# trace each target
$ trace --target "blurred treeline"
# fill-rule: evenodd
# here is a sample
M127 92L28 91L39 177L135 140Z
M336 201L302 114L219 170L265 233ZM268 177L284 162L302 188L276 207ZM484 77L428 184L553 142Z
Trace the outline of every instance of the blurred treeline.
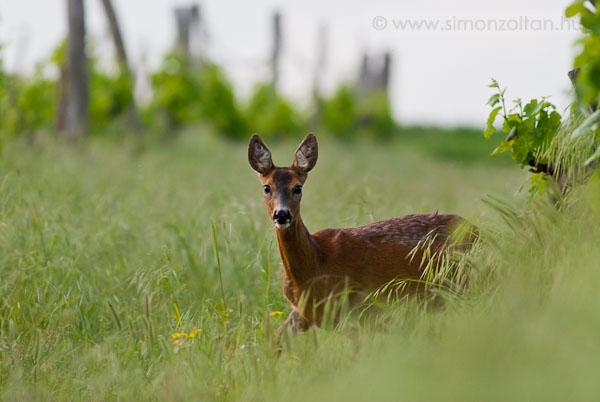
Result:
M272 57L273 79L256 83L250 97L240 100L222 65L206 58L195 59L191 56L189 35L193 32L193 16L198 14L197 6L176 10L179 34L171 52L165 55L162 62L147 78L151 88L149 99L139 105L134 96L135 78L129 65L113 10L113 20L123 55L115 57L114 68L106 68L105 59L101 64L88 39L78 40L81 35L70 23L68 37L58 45L49 58L39 63L32 74L6 71L0 58L0 129L3 136L25 136L43 132L61 132L69 118L69 86L83 86L85 102L79 97L73 101L79 104L85 103L83 135L100 135L117 129L121 131L172 133L189 125L203 124L220 135L231 138L247 138L250 133L257 132L269 139L300 135L315 130L340 138L350 140L359 136L380 139L391 138L398 130L392 115L387 89L391 62L389 54L384 56L384 65L375 73L368 69L366 54L356 81L344 83L330 95L324 97L316 86L308 106L299 106L281 94L277 86L279 55L281 51L281 17L276 13ZM73 61L68 59L77 56L76 42L86 43L85 52L84 83L79 83L72 79ZM77 17L84 21L82 0L67 0L69 14L79 6ZM187 24L180 25L181 11L188 17ZM60 74L46 74L50 69Z

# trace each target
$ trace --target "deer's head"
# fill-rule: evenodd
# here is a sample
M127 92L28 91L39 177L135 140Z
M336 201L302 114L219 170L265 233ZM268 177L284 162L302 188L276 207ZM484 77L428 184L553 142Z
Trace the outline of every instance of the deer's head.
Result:
M300 215L300 203L302 196L302 188L307 178L308 173L316 164L318 156L318 146L316 137L312 134L308 134L296 150L293 165L286 167L280 167L273 165L271 153L259 135L255 134L250 139L248 151L248 157L250 165L258 174L263 187L264 199L269 216L273 221L277 229L285 229L291 226Z

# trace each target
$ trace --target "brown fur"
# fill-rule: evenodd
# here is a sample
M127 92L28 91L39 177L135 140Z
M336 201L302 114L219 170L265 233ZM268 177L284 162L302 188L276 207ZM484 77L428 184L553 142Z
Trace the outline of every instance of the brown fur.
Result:
M277 167L272 164L270 152L259 136L253 134L249 146L249 163L258 172L261 184L270 186L270 193L264 196L268 214L272 218L277 200L285 199L292 216L290 227L276 229L280 253L285 271L284 293L292 305L292 311L285 324L297 330L305 330L312 324L320 325L323 315L323 301L335 293L350 289L359 291L351 295L351 302L358 301L360 292L371 292L394 280L412 280L404 290L407 294L420 292L418 282L422 273L421 252L411 256L411 251L427 238L435 233L430 248L434 253L445 247L449 235L462 218L455 215L408 215L386 220L355 228L326 229L310 234L300 216L300 197L292 192L294 187L305 183L308 172L315 166L318 153L316 138L310 133L298 148L293 165L289 167ZM304 304L300 303L302 298L306 299Z

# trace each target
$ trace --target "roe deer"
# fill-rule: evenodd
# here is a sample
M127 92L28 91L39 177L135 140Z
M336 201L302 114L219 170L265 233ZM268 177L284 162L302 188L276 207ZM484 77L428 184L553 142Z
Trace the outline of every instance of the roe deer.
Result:
M249 142L248 157L250 165L257 173L262 184L267 211L275 226L281 258L285 269L283 289L292 306L292 311L282 327L291 326L294 331L305 330L312 325L320 325L324 310L323 302L336 292L351 288L357 291L350 294L350 303L356 302L360 292L374 291L395 280L408 280L403 292L407 294L417 293L420 287L418 283L423 271L423 252L411 255L428 236L435 234L430 244L430 250L440 250L447 246L448 237L455 226L463 220L460 216L435 214L408 215L386 220L355 228L325 229L311 234L305 226L300 215L300 204L303 186L309 173L317 163L318 147L316 136L308 134L296 150L293 164L288 167L278 167L273 164L270 151L258 135L254 133Z

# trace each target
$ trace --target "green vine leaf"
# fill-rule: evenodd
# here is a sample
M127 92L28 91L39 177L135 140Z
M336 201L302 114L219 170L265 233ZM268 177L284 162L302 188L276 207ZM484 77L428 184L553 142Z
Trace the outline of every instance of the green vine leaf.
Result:
M500 96L499 94L495 94L491 96L486 104L491 106L492 108L500 102Z
M494 125L494 123L499 112L502 108L503 107L496 107L496 108L492 110L488 119L487 123L487 127L484 133L484 138L488 139L497 131Z

